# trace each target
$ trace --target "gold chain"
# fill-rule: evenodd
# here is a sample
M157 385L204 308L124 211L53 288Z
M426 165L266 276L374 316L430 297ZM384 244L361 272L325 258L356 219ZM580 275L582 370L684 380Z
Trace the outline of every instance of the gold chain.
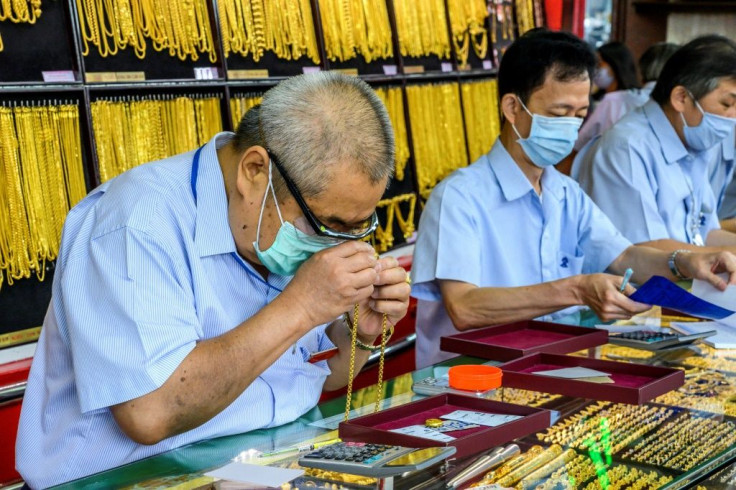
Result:
M474 161L489 151L495 140L500 133L500 123L499 116L497 83L495 79L473 82L466 82L461 84L462 97L468 146L470 154L470 162Z
M320 11L324 34L325 46L329 60L345 61L353 58L359 53L369 63L377 59L393 56L393 51L390 24L385 0L323 0Z
M11 108L0 107L0 188L7 190L0 194L0 286L5 280L11 286L16 279L29 278L34 273L39 280L45 279L45 261L55 259L58 253L64 218L70 207L83 197L86 191L82 167L81 144L78 109L76 105L22 107Z
M14 23L23 23L34 24L42 12L41 5L41 0L16 0L11 3L9 0L4 0L0 2L0 21L9 20ZM4 51L4 43L0 35L0 52ZM0 272L0 284L2 284L2 276Z
M533 29L535 26L535 21L534 8L532 0L516 0L517 25L520 36L529 30Z
M484 26L488 12L485 0L449 0L448 3L453 41L458 57L458 65L466 65L469 54L470 45L472 45L477 56L482 59L487 55L488 40L487 31Z
M231 97L230 104L233 127L237 129L238 126L243 116L253 107L261 103L263 97L262 94L248 94L250 95Z
M349 364L349 368L344 421L348 421L349 419L352 396L353 381L355 374L355 363L358 327L359 304L356 303L353 312L353 319L351 331L351 342ZM380 352L376 398L374 412L378 412L383 395L383 377L385 349L389 336L387 327L388 323L388 318L387 314L383 314Z
M405 170L410 154L405 118L403 96L402 91L400 87L394 87L389 88L381 87L374 90L386 107L394 131L395 147L395 176L397 180L402 181L404 177Z
M417 57L431 55L435 55L446 60L450 57L451 45L446 23L447 13L443 0L427 0L423 4L414 0L395 0L394 4L400 50L403 56Z

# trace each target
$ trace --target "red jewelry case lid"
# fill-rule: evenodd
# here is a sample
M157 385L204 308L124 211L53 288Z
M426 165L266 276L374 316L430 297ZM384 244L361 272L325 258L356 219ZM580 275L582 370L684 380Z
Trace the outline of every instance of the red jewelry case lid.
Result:
M551 414L549 410L505 403L475 397L452 394L441 394L372 414L359 417L339 425L339 437L346 441L399 445L409 447L453 446L457 448L456 458L461 458L475 454L542 430L551 425ZM427 419L438 418L456 410L469 410L488 413L518 415L522 417L492 428L485 426L446 433L456 438L452 441L445 442L392 432L390 430L413 425L424 425Z
M558 355L545 353L537 353L499 365L504 374L503 379L503 386L568 396L631 404L642 404L672 390L676 389L684 384L684 374L682 370L631 363L618 362L594 359L583 357ZM565 379L533 374L536 372L577 366L584 367L608 373L614 382L603 384L585 381L581 379Z
M469 331L440 338L440 350L499 361L507 361L538 352L562 354L574 352L608 343L608 332L604 330L538 321L522 321L514 323L499 325Z

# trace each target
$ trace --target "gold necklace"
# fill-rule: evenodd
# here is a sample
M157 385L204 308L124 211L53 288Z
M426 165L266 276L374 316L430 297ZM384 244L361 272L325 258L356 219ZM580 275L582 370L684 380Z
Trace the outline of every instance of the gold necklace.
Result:
M500 126L497 90L497 81L492 79L475 82L466 82L461 84L463 109L465 120L465 126L467 134L467 142L470 155L470 162L475 161L481 156L489 151L495 140L500 133Z
M344 418L345 422L349 420L350 410L352 395L353 380L355 375L355 361L357 341L358 325L359 304L355 304L353 312L353 319L351 331L351 342L349 364L348 382L346 396L346 402ZM383 376L385 352L386 344L390 336L387 329L388 319L387 314L383 314L382 321L382 329L378 372L377 391L374 412L378 412L380 408L380 404L383 397Z
M9 20L14 23L23 23L34 24L42 12L41 5L41 0L16 0L11 3L9 0L3 0L0 4L0 21ZM0 35L0 52L4 51L4 43ZM3 282L0 279L0 284Z

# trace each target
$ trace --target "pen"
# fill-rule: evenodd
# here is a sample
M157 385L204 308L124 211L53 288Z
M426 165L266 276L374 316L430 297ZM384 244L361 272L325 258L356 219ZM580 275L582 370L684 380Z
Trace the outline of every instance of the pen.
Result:
M631 268L627 268L623 277L623 279L622 283L620 287L620 292L623 293L633 273L633 271Z
M447 484L447 488L454 489L460 486L476 476L500 464L514 455L520 453L520 448L515 444L511 444L505 448L501 447L495 449L487 455L482 457L477 461L468 467L452 479Z
M264 458L277 455L290 453L295 452L302 452L309 451L317 449L340 442L341 442L341 438L336 438L314 443L309 445L297 446L290 447L260 454L258 457L260 458Z

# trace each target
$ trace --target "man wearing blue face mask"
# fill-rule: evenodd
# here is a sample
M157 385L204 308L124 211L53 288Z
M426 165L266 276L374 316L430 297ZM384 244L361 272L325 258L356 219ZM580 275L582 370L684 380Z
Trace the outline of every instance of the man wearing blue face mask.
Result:
M736 122L736 43L722 36L703 36L683 46L668 60L652 93L652 100L622 119L599 139L588 144L575 159L573 171L582 186L629 240L676 254L678 250L701 251L736 250L736 234L720 229L717 212L733 172L733 141Z
M622 274L629 267L635 271L634 281L642 282L655 274L676 279L674 273L703 278L724 289L727 285L710 270L736 271L736 257L728 253L708 254L680 254L671 270L666 252L631 245L574 182L553 167L571 152L589 103L590 81L597 60L587 44L571 34L533 30L515 41L504 54L498 76L501 107L504 118L501 134L489 153L470 166L457 171L434 188L422 214L412 269L413 282L412 295L418 298L417 323L417 367L423 367L451 356L439 351L439 337L468 329L533 318L554 319L587 305L604 320L625 318L649 308L626 297L634 290L628 285L621 294Z
M393 135L386 109L370 87L358 78L327 72L290 78L265 93L262 104L246 113L235 133L219 133L200 149L132 169L92 191L67 217L53 287L53 295L33 363L23 404L17 444L17 466L31 488L45 488L201 440L276 426L295 420L316 404L323 389L334 390L347 384L354 318L343 318L358 306L355 372L359 372L382 329L383 315L393 325L406 314L410 290L406 273L393 258L377 259L371 246L361 240L376 228L375 209L393 172ZM329 360L309 359L313 354L337 347Z

